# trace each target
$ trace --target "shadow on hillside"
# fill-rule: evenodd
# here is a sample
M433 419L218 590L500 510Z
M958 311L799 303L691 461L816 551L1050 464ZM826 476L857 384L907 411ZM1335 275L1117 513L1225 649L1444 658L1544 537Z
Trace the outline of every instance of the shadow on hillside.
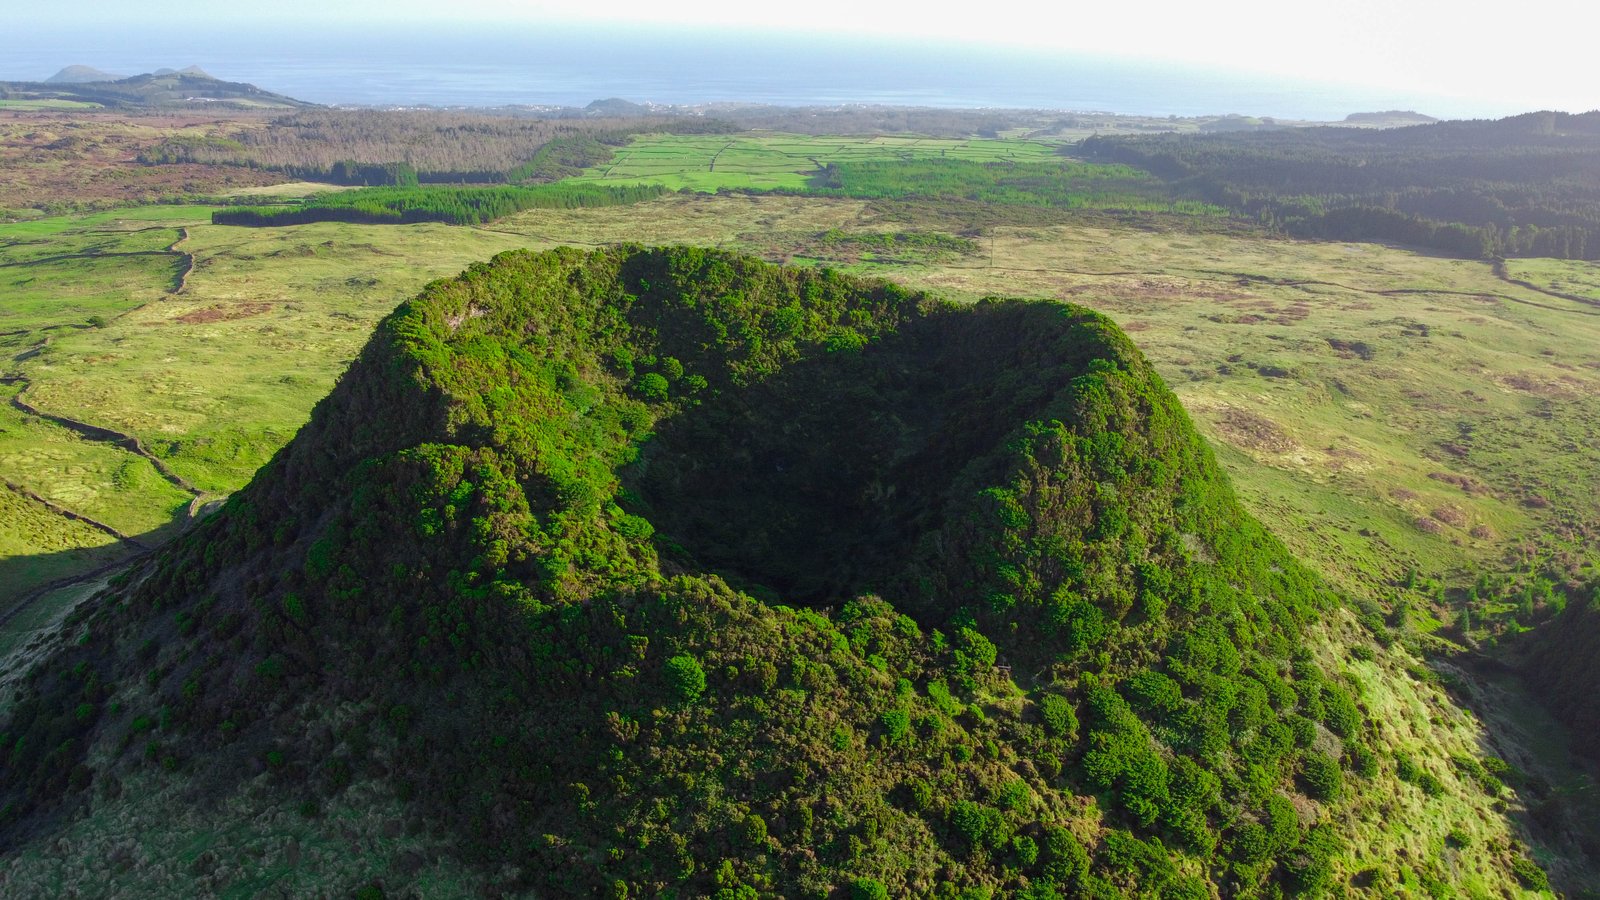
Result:
M1600 764L1579 754L1573 733L1559 722L1520 674L1497 660L1485 659L1459 667L1455 663L1436 660L1431 664L1445 675L1443 682L1452 700L1477 714L1485 724L1478 747L1480 757L1504 760L1511 765L1503 780L1516 791L1517 801L1503 804L1507 814L1530 845L1534 856L1549 873L1553 887L1570 897L1600 898Z
M939 529L965 472L984 465L1018 427L1036 418L1103 347L1087 346L1065 308L1000 302L918 319L859 351L835 351L792 365L755 386L732 390L663 422L626 479L660 534L665 558L688 567L715 570L746 590L774 592L788 601L820 605L887 588L902 578L921 538Z
M185 531L191 523L186 507L179 510L168 523L135 537L136 543L120 541L106 545L0 558L0 634L15 628L30 628L40 617L39 604L49 605L53 594L87 581L107 577L162 546Z

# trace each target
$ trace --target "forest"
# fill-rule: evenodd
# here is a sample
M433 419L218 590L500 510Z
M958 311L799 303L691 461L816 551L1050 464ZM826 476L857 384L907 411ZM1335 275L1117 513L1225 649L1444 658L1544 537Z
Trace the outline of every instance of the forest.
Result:
M1135 165L1161 177L1179 193L1223 206L1288 234L1313 238L1401 243L1468 258L1534 256L1579 259L1600 258L1600 112L1581 114L1537 112L1494 121L1452 121L1392 129L1307 128L1245 133L1092 137L1080 143L1085 158Z

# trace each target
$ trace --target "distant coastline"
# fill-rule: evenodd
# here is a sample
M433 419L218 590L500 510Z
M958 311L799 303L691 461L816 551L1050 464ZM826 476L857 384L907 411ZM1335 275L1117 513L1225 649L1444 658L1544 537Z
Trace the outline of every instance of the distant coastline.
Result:
M665 104L696 104L721 101L791 105L869 104L957 108L1005 107L1187 116L1229 113L1334 122L1355 111L1396 108L1415 109L1440 117L1478 117L1511 113L1465 100L1119 60L967 47L743 37L719 32L666 34L590 27L523 31L447 30L426 36L367 30L289 35L266 33L107 35L91 31L44 34L17 42L0 63L0 80L42 80L68 64L81 64L112 72L142 72L175 59L194 61L217 76L322 104L467 106L550 105L580 106L604 96Z

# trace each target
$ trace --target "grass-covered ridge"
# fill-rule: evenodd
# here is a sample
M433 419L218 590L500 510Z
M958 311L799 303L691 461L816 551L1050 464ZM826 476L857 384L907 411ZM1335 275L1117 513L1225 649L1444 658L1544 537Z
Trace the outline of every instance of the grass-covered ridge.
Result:
M434 825L458 857L485 864L484 886L586 894L956 894L997 890L1039 896L1167 896L1317 894L1341 865L1328 817L1378 766L1359 696L1301 649L1303 630L1332 599L1237 503L1205 445L1147 362L1108 320L1078 307L1002 300L964 308L890 284L681 248L508 253L430 288L392 314L300 435L216 518L138 570L76 620L82 640L41 666L5 715L0 805L12 836L149 768L224 793L255 766L272 785L273 802L317 810L356 787L376 785Z
M574 183L521 186L474 187L422 187L417 185L373 188L317 195L299 204L267 207L240 207L218 210L211 215L214 224L260 227L308 224L314 222L345 222L369 224L409 224L423 222L441 222L459 225L480 224L530 209L568 209L631 204L663 195L666 189L652 186L615 186Z

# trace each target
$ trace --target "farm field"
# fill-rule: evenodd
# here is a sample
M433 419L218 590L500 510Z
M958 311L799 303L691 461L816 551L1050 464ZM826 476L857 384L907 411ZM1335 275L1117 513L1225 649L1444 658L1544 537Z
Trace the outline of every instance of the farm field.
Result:
M587 170L580 178L610 184L660 184L673 189L712 192L722 189L800 189L806 187L809 178L831 163L939 159L958 159L978 162L1047 160L1055 156L1058 144L1026 140L950 140L902 136L852 137L822 137L760 133L705 136L661 135L641 136L618 150L608 164Z

